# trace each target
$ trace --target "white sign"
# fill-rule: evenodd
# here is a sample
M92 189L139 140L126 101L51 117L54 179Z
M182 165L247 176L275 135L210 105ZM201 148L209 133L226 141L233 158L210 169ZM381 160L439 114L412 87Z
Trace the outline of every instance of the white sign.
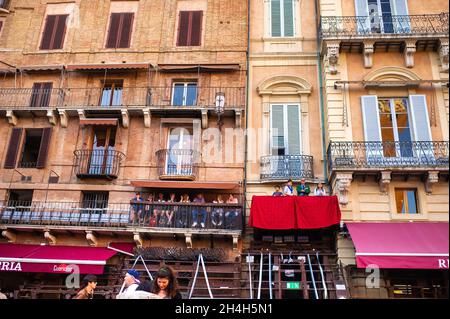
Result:
M0 262L0 271L15 271L20 272L22 271L21 264L20 262Z
M254 256L247 256L246 258L246 262L249 263L254 263Z
M346 286L342 284L336 284L336 290L346 290Z

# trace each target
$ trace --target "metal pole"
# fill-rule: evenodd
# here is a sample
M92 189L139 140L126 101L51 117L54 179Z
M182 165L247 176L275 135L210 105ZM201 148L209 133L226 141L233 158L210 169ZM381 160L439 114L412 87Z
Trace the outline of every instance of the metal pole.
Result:
M273 299L272 288L272 268L271 257L271 253L269 253L269 259L268 263L269 267L269 298L272 299Z
M314 274L311 262L310 256L308 253L307 255L309 266L310 271L313 285L316 299L319 299L318 293L315 281Z
M249 277L250 294L250 299L253 299L253 292L252 277L251 264L250 255L248 252L248 261Z
M202 254L199 255L201 256L199 256L202 263L203 271L204 271L205 279L210 297L212 299L214 299L210 286L209 281L207 274L207 273L204 261Z
M324 299L328 299L328 292L327 288L324 274L323 269L320 262L319 258L319 254L320 253L316 252L316 256L320 271L322 279L322 283L324 288Z
M260 262L259 278L258 295L257 299L261 299L261 293L262 279L263 263L263 254L261 251Z
M201 254L200 253L199 259L197 263L196 271L195 273L193 282L191 288L189 295L189 299L193 298L192 297L193 291L194 290L197 278L200 264L200 258Z

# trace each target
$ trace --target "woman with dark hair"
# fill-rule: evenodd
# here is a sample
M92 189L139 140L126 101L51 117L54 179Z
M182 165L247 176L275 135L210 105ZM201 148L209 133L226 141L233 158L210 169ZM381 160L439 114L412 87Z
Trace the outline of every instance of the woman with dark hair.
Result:
M94 293L94 289L96 288L97 284L97 277L94 275L86 275L83 280L80 289L74 299L93 299Z
M178 283L174 272L169 266L165 266L160 268L155 277L153 284L152 293L157 295L164 299L183 299L178 289Z

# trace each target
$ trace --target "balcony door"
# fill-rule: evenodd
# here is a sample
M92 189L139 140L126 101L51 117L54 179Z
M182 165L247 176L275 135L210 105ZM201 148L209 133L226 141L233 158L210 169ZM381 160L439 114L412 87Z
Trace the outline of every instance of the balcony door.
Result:
M168 153L166 157L166 175L184 176L188 176L193 174L193 135L191 129L183 128L175 128L170 130L167 149L168 149Z
M103 87L102 89L100 101L100 106L104 107L117 106L121 106L122 104L123 86L123 82L122 80L119 80L115 81L109 81L105 82Z
M114 164L115 148L115 144L116 126L93 126L92 144L88 171L90 175L109 175L112 173Z
M172 99L172 106L197 106L197 98L198 88L196 82L176 82L173 84Z
M52 90L53 84L50 82L40 82L38 83L34 83L33 86L31 94L30 107L43 108L48 107L50 103L50 101Z

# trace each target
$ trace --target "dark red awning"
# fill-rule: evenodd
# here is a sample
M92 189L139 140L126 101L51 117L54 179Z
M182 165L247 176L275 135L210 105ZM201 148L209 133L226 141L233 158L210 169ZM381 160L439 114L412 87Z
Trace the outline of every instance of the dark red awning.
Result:
M109 64L103 63L99 64L88 64L68 65L66 66L66 70L70 71L81 70L97 70L114 69L112 70L121 69L149 69L152 65L149 63L111 63Z
M15 244L0 244L0 272L4 271L13 272L36 272L60 274L71 274L74 270L74 264L81 274L103 274L104 268L108 260L120 251L131 253L135 244L129 243L117 243L110 246L114 249L95 247L61 246L48 246Z
M94 118L90 119L82 119L80 120L80 124L81 126L92 125L100 125L113 126L117 126L118 124L118 119L97 119Z
M370 265L376 265L380 268L405 269L449 269L449 226L448 222L413 222L409 223L399 222L346 222L346 224L356 249L356 260L358 268L365 268Z
M240 70L240 64L159 64L158 66L161 71L170 72L213 72L236 71Z
M262 196L253 196L251 210L249 225L256 228L274 230L311 229L315 229L326 228L340 223L341 213L337 197L335 196L314 196L302 197L294 196L284 197Z

